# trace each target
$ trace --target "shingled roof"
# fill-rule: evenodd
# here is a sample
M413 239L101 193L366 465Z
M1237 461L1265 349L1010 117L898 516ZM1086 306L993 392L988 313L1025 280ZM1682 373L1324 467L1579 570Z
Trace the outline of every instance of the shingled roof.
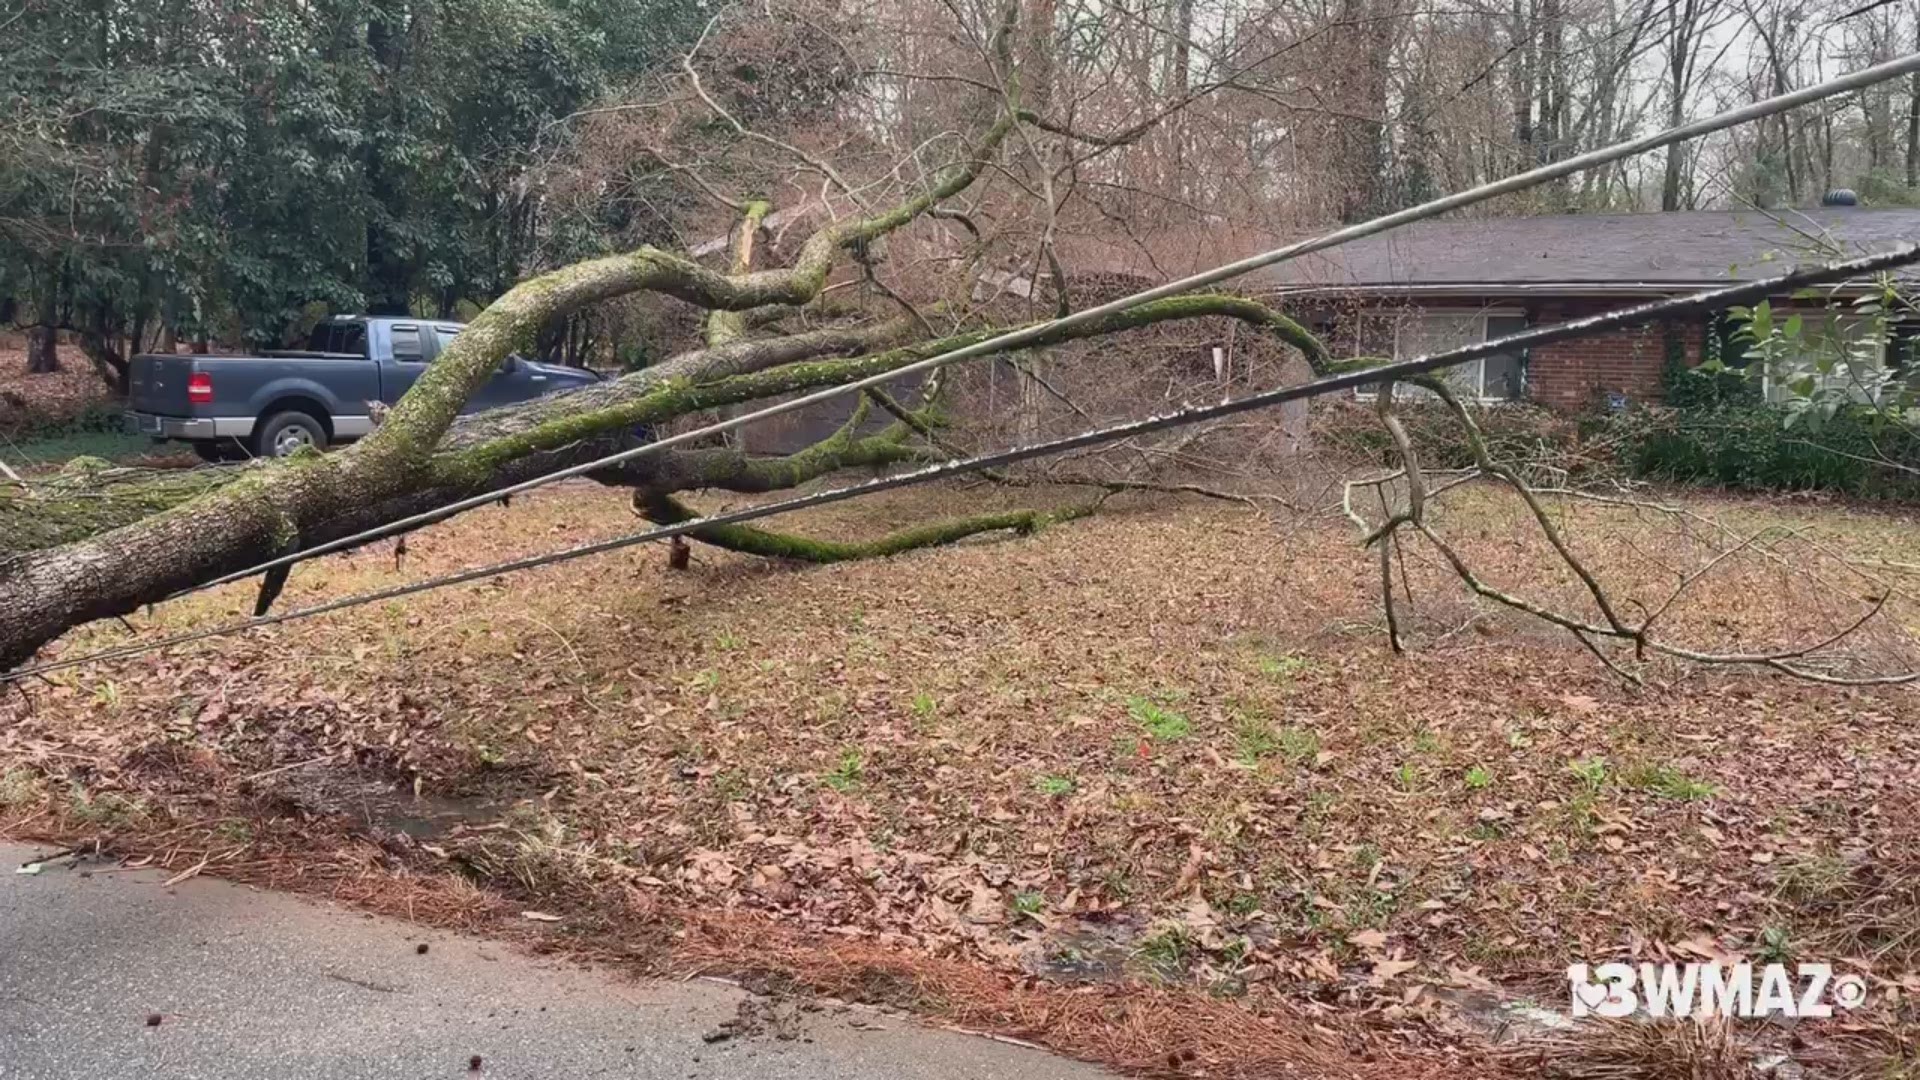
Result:
M1253 273L1246 281L1273 289L1345 289L1412 294L1477 292L1582 293L1661 292L1726 284L1775 275L1794 263L1867 254L1920 240L1920 209L1822 207L1787 211L1735 210L1593 215L1567 215L1421 222Z

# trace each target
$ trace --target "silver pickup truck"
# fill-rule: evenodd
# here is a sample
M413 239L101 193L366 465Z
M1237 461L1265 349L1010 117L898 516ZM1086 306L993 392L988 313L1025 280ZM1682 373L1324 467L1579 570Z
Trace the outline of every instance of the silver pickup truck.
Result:
M320 449L367 435L380 408L395 403L463 328L459 323L399 317L336 316L319 323L310 334L306 349L244 356L157 354L136 356L132 362L127 430L159 440L186 440L208 461L251 456L284 456L306 447ZM463 412L474 412L597 381L595 373L512 357L468 402Z

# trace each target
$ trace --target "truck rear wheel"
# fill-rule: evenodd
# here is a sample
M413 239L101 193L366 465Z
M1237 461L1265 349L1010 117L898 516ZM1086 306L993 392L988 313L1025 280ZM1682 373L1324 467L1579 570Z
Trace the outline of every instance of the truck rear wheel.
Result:
M302 411L287 411L274 414L264 419L257 427L254 436L254 451L258 457L284 458L309 447L316 450L326 450L328 443L325 428L318 419Z

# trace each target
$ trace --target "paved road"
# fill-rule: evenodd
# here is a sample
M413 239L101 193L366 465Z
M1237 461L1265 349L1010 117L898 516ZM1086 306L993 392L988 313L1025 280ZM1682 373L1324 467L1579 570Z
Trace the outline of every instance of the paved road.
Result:
M339 907L204 879L162 889L160 874L57 861L33 876L13 871L45 850L0 843L0 1079L151 1077L202 1080L346 1080L431 1077L668 1080L1100 1080L1110 1074L1020 1047L924 1028L861 1009L794 1011L775 1030L708 1043L704 1037L738 1016L745 993L714 983L648 983L520 954L507 946L365 916Z

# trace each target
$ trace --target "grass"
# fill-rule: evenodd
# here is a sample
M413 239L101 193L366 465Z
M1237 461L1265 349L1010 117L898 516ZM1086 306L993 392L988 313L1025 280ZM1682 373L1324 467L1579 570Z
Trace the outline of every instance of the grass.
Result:
M0 809L25 807L40 801L44 791L44 780L38 772L24 768L12 768L0 774Z
M167 653L166 659L86 668L0 704L0 812L62 814L222 842L224 821L250 817L254 848L316 842L331 826L314 816L297 839L239 779L341 750L337 758L273 778L276 785L341 777L452 792L500 790L544 813L532 850L454 851L529 906L604 914L641 891L662 907L743 912L798 934L822 927L1028 976L1008 957L1044 926L1074 926L1085 911L1130 930L1136 969L1166 981L1244 967L1250 1003L1368 985L1370 956L1345 940L1371 929L1426 966L1531 987L1626 940L1669 943L1734 933L1728 948L1758 948L1762 928L1780 928L1793 952L1816 957L1855 912L1856 957L1888 947L1913 916L1887 853L1919 849L1920 702L1901 689L1828 690L1775 677L1666 667L1631 691L1564 635L1475 604L1424 547L1409 548L1408 653L1395 657L1377 634L1377 570L1338 522L1274 531L1234 506L1127 498L1099 516L1029 537L805 571L708 551L684 574L646 548ZM318 562L287 584L287 607L343 594L631 529L626 508L599 488L569 485L418 532L402 572L383 548ZM1817 589L1766 559L1728 559L1661 620L1677 638L1750 650L1808 640L1858 614L1848 563ZM1741 535L1778 523L1852 558L1920 566L1920 528L1890 509L1696 500ZM1463 488L1464 500L1437 520L1489 578L1572 607L1582 597L1509 504ZM1679 565L1695 535L1561 506L1570 536L1604 579L1655 609ZM809 511L783 527L844 539L950 512L1048 495L915 492ZM250 590L228 587L131 617L141 634L223 622L252 603ZM1859 642L1897 657L1920 612L1896 598L1889 629ZM74 635L69 650L124 640L126 630L108 624ZM1895 944L1880 975L1897 979L1915 960ZM1784 548L1797 572L1819 562L1816 551ZM1873 852L1859 868L1829 853ZM1661 883L1684 859L1684 888Z
M1576 760L1568 763L1567 769L1584 787L1588 794L1597 794L1607 783L1611 774L1609 766L1604 759L1595 758Z
M1718 790L1711 784L1688 776L1676 768L1663 764L1634 766L1622 773L1621 782L1627 786L1640 789L1670 800L1689 801L1711 798Z
M822 777L822 783L840 793L847 793L858 789L861 785L864 774L864 757L860 751L850 749L843 753L837 765Z
M1041 794L1053 798L1059 798L1069 795L1075 790L1076 784L1071 777L1059 775L1045 775L1035 780L1035 790Z
M1287 682L1297 678L1309 669L1310 663L1305 657L1297 654L1286 654L1275 656L1263 656L1259 658L1257 666L1260 673L1269 679L1278 682Z
M1186 738L1191 732L1191 723L1186 715L1167 706L1151 697L1142 695L1130 695L1127 700L1127 711L1132 720L1143 728L1147 735L1159 740L1177 740Z
M1171 978L1184 971L1191 962L1196 952L1196 943L1190 930L1181 925L1167 925L1153 931L1142 939L1134 951L1134 960L1151 976L1161 979Z
M1320 752L1320 737L1312 731L1297 727L1287 727L1278 732L1277 747L1282 757L1291 764L1298 766L1309 765L1316 760Z
M37 437L6 445L0 445L0 455L17 468L60 464L78 457L95 457L113 461L123 461L149 456L164 448L158 447L147 437L109 431L83 431Z

